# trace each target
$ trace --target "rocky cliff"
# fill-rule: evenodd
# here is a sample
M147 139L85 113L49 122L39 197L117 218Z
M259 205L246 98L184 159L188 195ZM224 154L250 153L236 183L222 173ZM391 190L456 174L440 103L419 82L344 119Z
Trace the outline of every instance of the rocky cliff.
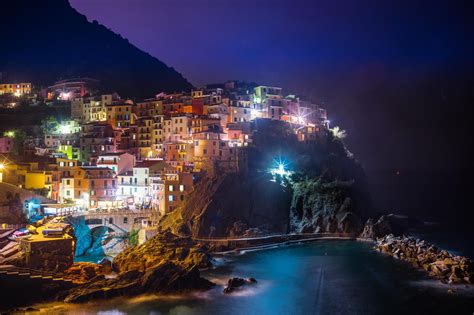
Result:
M221 174L217 176L203 178L197 185L194 192L187 201L184 207L168 215L161 223L162 228L171 228L180 234L204 237L237 236L244 235L248 236L268 232L287 232L288 215L288 207L291 196L291 190L271 181L271 176L264 173L257 173L253 174Z
M323 131L316 140L299 143L287 124L279 121L264 120L260 119L254 122L254 144L247 150L248 168L245 172L206 176L197 183L195 190L185 202L184 206L177 209L163 218L160 224L163 229L171 228L175 232L181 235L191 235L203 237L248 236L271 233L304 232L344 232L357 234L362 231L362 219L371 207L364 170L347 150L341 140L334 137L330 131ZM291 174L281 177L272 175L270 171L279 162L283 162Z
M320 177L315 179L301 181L293 185L293 196L290 211L290 230L294 232L303 233L341 233L358 234L362 228L361 214L355 203L351 190L354 183L353 181L340 182L336 180L332 181L328 181Z
M83 302L96 299L112 298L118 296L132 296L145 293L173 293L194 290L205 290L212 287L213 283L200 277L199 267L211 267L211 258L204 248L198 246L188 238L178 237L167 231L155 236L142 245L129 248L114 258L113 267L118 274L113 278L106 278L100 272L94 277L68 291L59 294L58 298L70 303ZM72 269L78 270L81 275L85 267L78 268L73 265ZM88 266L84 266L93 274L98 273Z

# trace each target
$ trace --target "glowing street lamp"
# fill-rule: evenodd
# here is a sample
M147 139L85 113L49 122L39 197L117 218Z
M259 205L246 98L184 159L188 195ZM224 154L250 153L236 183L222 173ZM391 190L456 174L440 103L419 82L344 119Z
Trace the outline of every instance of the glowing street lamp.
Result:
M287 164L280 160L278 161L275 160L274 163L274 167L270 169L270 172L273 176L278 175L283 177L284 176L291 175L292 172L288 170L287 169Z
M0 182L3 182L3 170L5 169L5 165L2 163L0 163Z

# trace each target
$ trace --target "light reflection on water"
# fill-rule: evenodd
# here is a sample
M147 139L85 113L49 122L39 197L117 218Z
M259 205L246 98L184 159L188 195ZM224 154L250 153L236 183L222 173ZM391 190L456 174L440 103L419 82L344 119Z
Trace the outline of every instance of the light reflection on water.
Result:
M444 313L448 311L458 313L474 309L472 289L467 295L457 294L451 295L446 293L448 287L434 288L421 283L437 283L428 279L425 274L401 262L373 251L369 243L350 241L321 241L303 245L282 247L269 250L251 252L241 255L217 257L217 267L201 272L204 276L218 285L209 291L175 296L146 295L133 298L121 298L80 305L60 305L62 313L105 314L290 314L379 314ZM224 294L223 289L230 277L256 278L259 283L246 286L231 294Z

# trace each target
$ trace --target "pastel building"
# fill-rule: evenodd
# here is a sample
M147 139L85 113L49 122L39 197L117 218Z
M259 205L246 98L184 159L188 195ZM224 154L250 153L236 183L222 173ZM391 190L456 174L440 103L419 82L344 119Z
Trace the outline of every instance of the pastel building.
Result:
M20 96L24 95L31 94L31 91L32 87L31 83L4 83L0 84L0 95L5 94L13 94L16 96Z
M103 208L118 206L120 202L116 197L117 182L114 174L111 169L91 166L93 167L80 166L74 168L73 175L61 178L60 201L72 201L79 206L87 209L100 207Z
M0 137L0 153L8 153L12 150L13 146L13 138L7 137Z
M156 183L157 198L159 201L158 208L161 215L163 215L172 211L183 204L187 195L193 190L193 177L191 173L186 173L175 170L168 170L161 176L161 180L157 180Z
M137 163L133 169L119 174L118 177L118 187L117 194L122 197L132 198L134 203L144 207L152 207L152 190L150 176L153 174L159 174L164 169L165 165L164 161L148 160Z
M135 164L135 157L131 154L127 152L123 152L119 153L110 153L102 154L98 155L96 163L98 167L109 168L116 174L120 174L132 170Z

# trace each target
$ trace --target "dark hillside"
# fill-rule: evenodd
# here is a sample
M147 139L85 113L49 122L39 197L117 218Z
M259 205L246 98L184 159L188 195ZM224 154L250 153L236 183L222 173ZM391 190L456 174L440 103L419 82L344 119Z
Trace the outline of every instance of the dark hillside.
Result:
M2 32L0 55L0 80L7 82L31 82L35 85L46 86L60 79L79 77L89 77L101 80L104 90L114 90L124 97L150 97L161 91L170 92L191 88L191 84L179 73L159 60L134 46L125 39L109 30L95 21L91 23L83 16L70 6L67 0L50 0L44 1L21 0L10 1L2 5L2 17L0 21Z

